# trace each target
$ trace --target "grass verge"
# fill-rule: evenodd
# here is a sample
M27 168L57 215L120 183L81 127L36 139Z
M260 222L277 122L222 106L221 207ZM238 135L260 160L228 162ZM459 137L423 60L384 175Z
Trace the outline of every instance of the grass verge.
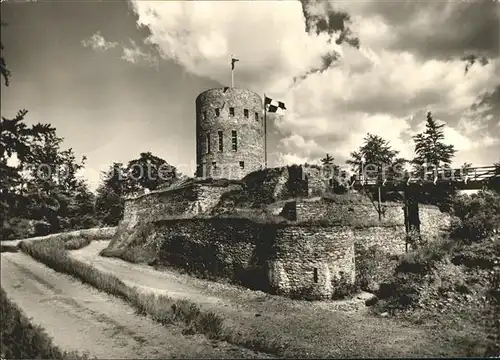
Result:
M58 272L69 274L90 285L109 294L120 297L137 309L138 313L149 316L160 324L180 323L184 325L183 333L187 335L197 333L203 334L212 339L224 341L256 351L290 358L315 357L310 346L304 348L300 345L294 346L291 338L287 335L283 336L275 331L271 331L274 335L270 336L268 329L263 329L250 327L245 329L231 321L225 321L223 317L213 312L204 310L194 303L187 300L175 300L167 296L151 293L144 293L134 287L129 286L113 275L104 273L89 265L70 257L61 240L53 239L33 242L22 242L18 245L22 251Z
M2 359L88 359L88 356L82 356L74 352L67 352L61 350L53 344L51 339L42 327L31 324L29 320L15 304L9 300L3 288L0 289L1 317L2 321L1 330L1 349L0 353Z
M48 240L28 242L20 242L19 246L22 251L56 271L74 276L83 282L112 295L122 298L136 308L139 313L149 315L156 321L163 324L167 324L176 322L185 324L185 333L200 333L214 339L222 337L222 319L211 312L204 312L195 304L186 300L174 300L164 295L148 294L141 292L137 288L128 286L115 276L100 271L87 264L81 262L70 257L65 248L65 243L58 239L48 239Z

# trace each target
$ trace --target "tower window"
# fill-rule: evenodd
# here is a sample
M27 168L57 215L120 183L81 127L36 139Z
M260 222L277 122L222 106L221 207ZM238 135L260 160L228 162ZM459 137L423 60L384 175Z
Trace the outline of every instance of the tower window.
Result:
M248 109L244 109L244 117L247 118L249 117L249 110Z
M237 151L237 133L234 129L232 132L232 149L233 151Z
M217 167L215 160L213 163L212 161L212 165L213 169L216 169Z
M203 120L206 120L207 116L207 112L205 110L203 113Z
M223 150L223 131L218 131L218 137L219 147L219 151L222 152Z
M313 277L314 283L317 283L318 281L318 269L316 268L314 268Z
M234 116L234 107L230 107L229 110L229 112L230 116Z
M258 112L255 112L255 120L258 121L259 120L259 116Z
M240 168L243 169L244 169L244 161L239 161Z
M220 112L219 108L216 108L215 110L215 114L218 118L219 114L220 116Z
M210 133L207 133L206 138L206 147L207 153L210 153L211 151L210 137Z

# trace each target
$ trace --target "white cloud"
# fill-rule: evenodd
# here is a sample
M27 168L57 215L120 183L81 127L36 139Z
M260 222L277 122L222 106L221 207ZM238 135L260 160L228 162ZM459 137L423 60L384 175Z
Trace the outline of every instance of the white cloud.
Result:
M153 55L149 53L144 52L133 40L130 40L130 47L123 46L123 54L121 58L122 59L131 63L138 64L136 63L144 62L149 63L147 64L158 66L158 59Z
M297 1L227 2L155 2L133 1L133 7L138 16L138 24L147 26L151 33L146 42L158 45L162 57L174 60L191 73L213 79L225 84L229 81L230 55L234 54L241 61L236 64L235 81L237 86L249 88L260 93L264 92L286 103L288 110L286 117L276 119L276 126L284 136L279 143L282 162L315 160L320 153L328 152L340 159L344 159L359 146L368 132L382 136L400 151L400 156L411 157L413 148L410 136L425 118L415 118L415 114L424 114L429 110L448 119L446 130L447 140L458 148L470 151L486 144L495 145L496 138L493 134L486 143L477 141L478 132L468 129L467 111L481 93L494 88L500 81L500 62L493 58L487 66L473 65L465 75L463 62L457 57L423 57L421 38L430 35L429 28L439 40L456 35L448 29L435 26L435 18L441 16L450 24L457 11L453 4L439 6L425 3L418 9L412 5L384 4L369 1L334 3L347 9L353 20L352 28L360 35L361 49L335 43L335 35L307 33L301 3ZM341 60L323 72L316 72L294 83L294 79L322 65L322 57L333 51L342 55ZM412 14L408 18L414 33L421 29L421 36L410 33L390 19L398 19L391 11L399 6L401 13ZM408 46L405 51L395 50L394 45L404 43L404 37L413 37L415 48ZM308 9L318 14L327 11L330 5L316 3Z
M322 65L320 55L333 51L342 51L334 42L328 43L329 35L308 36L305 31L304 20L300 2L289 1L239 2L155 2L133 1L134 8L138 15L138 23L149 27L151 34L147 42L158 44L164 57L173 59L194 74L208 77L226 84L229 79L228 75L231 53L241 60L236 66L236 81L242 85L255 87L257 91L284 91L292 82L292 78L305 72L313 67ZM278 79L287 79L283 84Z
M93 49L94 50L104 50L104 51L108 50L117 46L119 44L116 42L112 42L105 40L103 36L101 35L99 31L98 31L90 37L86 39L82 40L82 45L85 47L89 47Z

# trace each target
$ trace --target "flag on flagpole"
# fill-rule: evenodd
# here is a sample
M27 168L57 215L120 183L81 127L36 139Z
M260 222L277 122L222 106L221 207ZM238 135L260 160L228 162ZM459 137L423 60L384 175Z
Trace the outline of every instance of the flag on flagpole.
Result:
M271 113L275 113L279 110L277 109L286 110L285 104L284 103L280 101L276 101L266 96L265 99L264 106L266 111Z
M232 57L231 60L231 69L234 70L234 66L235 62L239 61L240 60Z

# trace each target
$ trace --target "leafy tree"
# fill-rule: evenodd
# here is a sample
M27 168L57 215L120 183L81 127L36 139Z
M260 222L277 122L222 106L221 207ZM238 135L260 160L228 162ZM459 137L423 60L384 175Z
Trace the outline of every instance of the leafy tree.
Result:
M456 152L453 145L448 145L444 144L444 133L443 129L445 124L438 125L432 117L432 113L428 111L425 131L414 136L415 150L416 155L412 162L419 169L426 167L430 170L436 169L441 167L445 167L450 165Z
M170 165L164 160L154 155L150 152L140 154L139 158L129 161L126 167L121 163L113 163L107 171L103 173L103 180L97 190L96 207L96 212L97 216L102 223L111 226L117 225L123 216L124 204L124 197L131 194L145 190L155 190L168 186L178 179L179 175L174 166Z
M103 180L96 192L97 193L95 209L97 218L104 224L110 226L116 226L123 216L124 204L124 197L127 193L126 170L122 163L113 163L110 167L108 171L102 172Z
M4 79L4 82L6 86L8 86L11 73L7 67L6 62L4 58L3 53L4 47L0 40L0 50L2 54L0 56L0 72ZM0 22L0 27L6 26L7 24L3 22Z
M334 163L334 159L331 155L327 153L325 157L320 160L323 165L332 165Z
M405 159L398 157L399 151L392 149L388 141L379 136L368 133L364 140L364 144L357 151L351 152L351 159L347 160L346 163L352 166L353 171L360 173L370 178L377 177L381 181L383 176L389 179L396 175L402 170L402 166L406 163Z
M412 162L416 173L420 178L424 178L426 173L432 173L438 176L443 169L449 169L456 151L453 145L448 145L444 143L444 124L438 125L432 116L431 112L428 111L425 131L414 136L415 151L416 155ZM437 186L429 187L421 192L419 200L422 202L434 204L439 206L444 210L449 210L451 203L451 197L456 193L456 189L451 186L447 185L445 186ZM469 168L469 163L464 165Z
M384 179L391 180L398 180L404 173L404 166L407 162L405 159L398 157L399 151L392 149L388 141L379 136L368 133L364 139L364 143L360 146L358 150L351 153L351 158L345 162L351 166L353 171L359 174L363 174L364 179L376 179L381 183ZM384 191L381 187L383 200L394 200L400 198L400 194ZM378 190L373 190L370 194L373 199L378 197ZM378 211L383 211L382 208L377 208ZM357 177L354 174L353 178Z
M2 116L0 122L0 219L2 220L0 224L0 236L3 238L9 238L19 236L25 236L27 229L31 226L25 218L25 214L21 211L20 204L22 200L21 173L19 165L12 165L7 162L15 154L19 162L26 163L32 161L33 157L30 147L30 143L35 139L39 139L42 135L56 131L48 124L35 124L30 127L23 122L28 110L20 110L13 119L8 119ZM4 85L9 87L11 74L8 68L3 53L4 47L0 40L0 73L4 80ZM23 224L21 233L16 233L16 229L19 224ZM1 22L1 26L6 25Z
M177 179L177 175L176 168L169 164L165 160L154 155L150 152L142 153L138 159L131 160L128 164L126 169L127 183L127 191L130 192L140 191L146 189L151 190L155 190L162 186L168 185Z
M54 232L72 229L77 229L95 225L93 210L94 206L94 197L84 180L77 176L78 172L84 168L85 157L78 163L72 149L61 150L62 139L53 132L45 135L41 140L33 141L30 148L34 156L31 162L27 164L22 164L23 168L27 173L25 183L27 202L25 208L31 218L44 222L47 226L47 231Z

